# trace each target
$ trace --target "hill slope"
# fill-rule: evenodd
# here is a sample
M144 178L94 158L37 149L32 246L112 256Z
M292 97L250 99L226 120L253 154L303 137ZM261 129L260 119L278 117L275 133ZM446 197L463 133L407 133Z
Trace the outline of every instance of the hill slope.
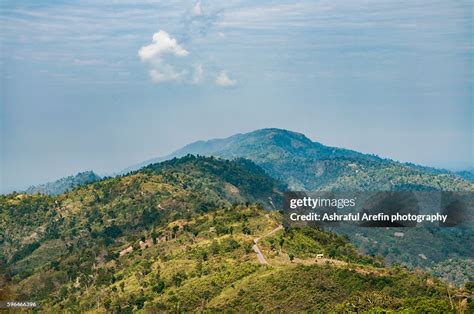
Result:
M47 311L107 312L133 312L225 310L240 311L365 311L371 309L393 309L450 311L451 307L446 286L422 272L414 273L402 268L385 268L381 259L361 255L344 237L318 229L282 229L280 212L263 210L280 201L279 185L255 165L245 160L227 161L210 158L188 156L181 159L152 165L123 177L112 178L84 186L58 196L14 194L0 197L0 253L3 265L0 299L35 300ZM461 308L460 302L468 296L462 293L453 306ZM258 260L255 247L262 253L265 263ZM450 294L460 293L450 288ZM324 254L324 258L315 258L319 254Z
M81 172L73 176L64 177L53 182L49 182L44 184L30 187L24 192L28 194L33 194L38 193L52 195L58 195L71 190L77 187L85 185L91 183L99 181L102 178L96 174L92 171L84 171L86 172Z
M472 170L468 170L460 171L456 172L456 174L463 178L472 182L474 182L474 170L470 169Z

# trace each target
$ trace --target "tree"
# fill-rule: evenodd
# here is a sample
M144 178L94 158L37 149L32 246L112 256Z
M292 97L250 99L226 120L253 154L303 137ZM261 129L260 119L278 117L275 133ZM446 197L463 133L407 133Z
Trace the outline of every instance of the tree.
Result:
M471 282L466 282L465 285L465 289L468 291L474 292L474 282L470 281Z
M211 252L213 255L217 255L219 252L219 245L216 240L213 240L210 247Z
M276 248L275 243L275 241L272 237L270 240L269 238L270 247L271 245L271 249L273 252Z
M279 242L280 248L283 249L283 246L285 241L284 237L280 237Z
M163 280L159 279L158 278L158 282L152 287L152 291L156 293L161 294L165 287L165 282Z
M151 233L151 237L154 245L158 244L157 243L157 239L156 239L158 236L158 234L154 229Z
M187 279L187 277L185 273L181 271L174 274L171 279L172 279L173 284L177 287L179 287L183 281Z
M179 229L179 227L180 226L177 225L173 226L172 230L173 238L175 237Z

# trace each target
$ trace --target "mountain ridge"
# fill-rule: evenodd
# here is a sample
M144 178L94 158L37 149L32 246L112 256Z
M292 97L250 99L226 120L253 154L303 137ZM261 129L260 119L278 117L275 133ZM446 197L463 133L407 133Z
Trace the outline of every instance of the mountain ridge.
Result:
M301 133L275 128L265 128L246 133L239 133L226 138L222 138L193 142L165 156L151 159L126 169L122 173L128 172L153 163L188 154L196 154L220 157L225 159L244 158L251 160L259 165L275 177L287 183L291 189L310 190L325 188L330 189L337 189L343 187L349 187L348 181L352 181L352 188L361 189L376 185L380 188L387 189L403 187L408 182L415 181L418 174L427 177L419 183L438 189L471 189L474 185L467 183L472 181L448 170L395 161L388 158L383 158L373 154L367 154L348 149L328 146L313 141ZM389 178L378 178L378 181L364 179L360 180L361 175L355 175L360 172L371 176L380 169L387 169L393 174L391 179L395 182L388 183ZM444 185L438 186L428 182L433 179L436 174ZM400 178L408 177L398 181L396 177ZM308 173L315 171L316 175ZM357 185L357 180L363 183Z
M239 133L223 138L218 138L206 140L200 140L190 143L175 151L167 155L149 159L126 168L109 176L122 175L137 170L150 164L157 163L177 157L182 157L188 154L196 154L210 156L216 156L229 159L237 158L241 157L248 158L251 152L242 153L232 149L232 146L239 145L239 142L257 135L261 140L265 140L262 135L273 133L286 136L306 145L311 146L318 152L323 151L324 153L322 157L333 157L331 158L343 157L347 159L353 158L374 161L381 163L388 163L393 162L411 169L433 174L453 175L473 183L474 177L472 170L460 171L455 172L449 170L420 165L409 162L401 162L371 154L364 153L349 149L327 146L316 141L313 141L301 133L278 128L264 128L245 133ZM72 176L64 177L54 181L30 187L24 191L27 193L42 193L56 195L80 185L100 180L102 177L96 174L92 171L84 171ZM86 174L92 174L93 178L89 180L78 180L78 177ZM296 184L295 188L305 189L303 184Z
M54 181L49 182L30 187L23 192L30 194L39 193L51 195L58 195L75 188L83 185L99 181L103 178L91 170L88 171L80 172L76 174L61 178Z
M226 148L230 148L235 144L242 140L255 135L260 136L273 132L288 135L306 144L337 150L354 153L358 155L369 155L347 149L327 146L311 140L302 133L287 130L278 128L262 128L264 129L259 129L245 133L237 133L228 137L222 138L217 138L206 140L200 140L187 144L181 148L167 155L160 157L152 158L127 168L119 173L124 173L138 169L149 164L159 162L176 157L181 157L191 152L194 154L207 154L211 152L220 152Z

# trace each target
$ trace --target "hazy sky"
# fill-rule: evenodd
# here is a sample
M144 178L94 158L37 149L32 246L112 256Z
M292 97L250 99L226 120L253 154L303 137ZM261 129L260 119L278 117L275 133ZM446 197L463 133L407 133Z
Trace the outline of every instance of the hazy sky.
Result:
M118 1L105 0L93 1L36 1L0 0L0 124L0 191L5 192L91 169L99 173L110 173L147 159L166 154L194 140L221 137L265 127L277 127L302 132L312 139L328 145L349 148L399 160L450 168L472 168L473 152L472 3L468 0L330 0L308 1Z

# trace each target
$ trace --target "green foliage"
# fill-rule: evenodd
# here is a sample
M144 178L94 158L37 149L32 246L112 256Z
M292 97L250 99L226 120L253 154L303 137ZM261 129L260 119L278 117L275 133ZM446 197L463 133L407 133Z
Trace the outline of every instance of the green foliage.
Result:
M38 242L35 242L28 244L16 252L12 257L10 261L12 263L14 263L20 260L29 255L40 246L40 243Z
M150 165L139 171L147 173L158 172L164 172L168 174L168 179L174 181L181 177L174 172L184 168L186 175L197 172L201 174L216 176L222 180L238 188L239 192L251 199L256 200L256 197L266 197L274 195L273 190L278 186L274 180L267 176L263 169L259 167L249 160L243 159L236 159L232 161L217 159L213 157L197 157L192 155L188 155L179 159L174 159L160 163ZM189 181L184 182L185 188L189 188Z
M465 289L468 291L473 292L474 290L474 282L470 281L468 282L466 282L465 285Z
M395 228L360 228L355 231L353 227L341 225L331 230L343 234L347 234L355 245L362 251L368 255L381 256L389 263L401 263L411 268L422 267L439 277L454 283L459 286L466 280L474 275L473 270L473 247L470 243L474 243L474 228L430 228L426 227L420 228L406 228L402 230ZM403 232L403 237L394 236L395 232Z
M406 302L406 307L418 313L450 313L454 312L450 305L448 300L439 300L431 298L425 297L419 297L410 299Z
M474 277L474 258L451 258L442 262L434 264L431 268L431 273L436 276L445 280L446 281L454 283L461 288L465 284L467 288L470 279L471 281Z
M411 311L423 309L431 301L431 309L445 310L449 302L440 289L430 289L423 285L419 279L407 273L396 276L388 276L366 275L345 269L338 269L322 266L308 266L298 265L294 267L265 272L260 275L256 275L244 285L238 287L235 293L218 299L212 304L214 309L226 308L236 311L250 312L262 306L266 311L277 312L289 309L293 312L307 311L324 312L364 312L370 310L381 310L385 311L406 309Z

